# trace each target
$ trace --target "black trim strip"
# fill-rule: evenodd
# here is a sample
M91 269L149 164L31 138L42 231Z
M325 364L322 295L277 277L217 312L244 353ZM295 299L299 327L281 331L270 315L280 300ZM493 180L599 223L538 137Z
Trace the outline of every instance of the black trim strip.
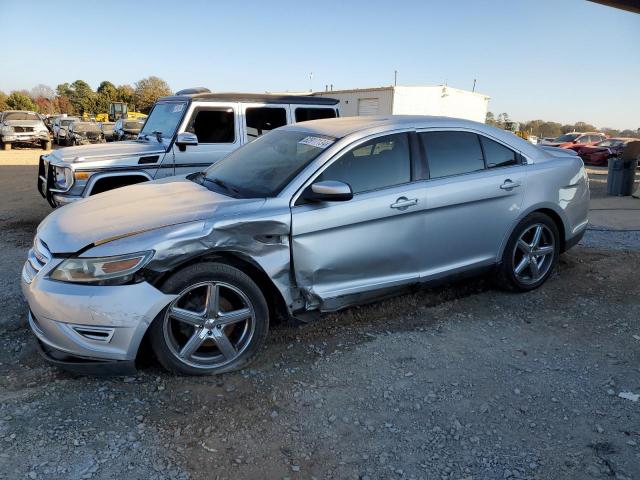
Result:
M158 164L138 165L114 166L80 169L76 169L77 172L94 172L99 173L113 171L141 170L156 169L181 168L200 167L209 167L214 162L200 162L198 163L187 163L175 164L171 163L156 165Z

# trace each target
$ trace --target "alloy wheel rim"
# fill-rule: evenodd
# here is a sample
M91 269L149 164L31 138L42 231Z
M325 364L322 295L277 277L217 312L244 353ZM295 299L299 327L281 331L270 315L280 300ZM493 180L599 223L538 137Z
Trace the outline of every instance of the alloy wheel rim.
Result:
M246 294L236 287L228 283L211 281L198 283L188 287L178 294L177 298L169 305L164 318L163 331L165 341L173 355L181 362L195 368L206 369L220 368L233 362L248 348L255 331L255 311Z
M549 228L543 224L534 224L529 227L521 234L516 243L513 253L513 262L512 262L514 274L517 280L524 284L532 284L541 280L549 271L553 263L555 252L555 239L553 234Z

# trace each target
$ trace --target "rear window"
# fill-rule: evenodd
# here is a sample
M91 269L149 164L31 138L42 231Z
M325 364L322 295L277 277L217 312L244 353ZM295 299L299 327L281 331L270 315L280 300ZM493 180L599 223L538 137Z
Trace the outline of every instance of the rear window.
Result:
M441 132L426 132L420 134L426 150L430 178L438 178L480 171L484 169L485 165L479 140L477 134L466 132L445 131Z
M518 159L516 153L512 150L499 143L480 135L480 139L483 149L487 168L496 168L510 166L518 164Z
M299 107L295 109L295 120L297 123L306 121L322 119L331 118L336 118L336 113L335 109L331 108L313 108Z

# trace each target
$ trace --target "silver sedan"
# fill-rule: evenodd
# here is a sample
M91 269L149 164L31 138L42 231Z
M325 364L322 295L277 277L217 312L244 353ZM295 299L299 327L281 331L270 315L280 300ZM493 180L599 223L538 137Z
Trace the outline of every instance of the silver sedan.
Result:
M201 173L144 183L97 195L52 212L40 225L22 275L22 288L30 307L29 322L45 357L64 368L88 372L133 370L141 342L148 340L162 366L180 374L214 374L245 367L264 342L271 322L280 317L308 320L322 312L333 311L456 275L492 270L502 287L523 292L539 287L551 276L561 253L579 241L587 226L589 185L582 161L575 155L541 149L505 131L470 121L437 117L389 117L347 118L313 121L280 128L233 152Z

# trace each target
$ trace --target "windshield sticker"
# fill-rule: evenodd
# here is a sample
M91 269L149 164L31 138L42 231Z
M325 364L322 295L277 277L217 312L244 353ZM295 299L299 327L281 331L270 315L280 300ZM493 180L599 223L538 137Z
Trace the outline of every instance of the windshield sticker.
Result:
M184 106L184 104L175 104L173 108L172 113L178 113L182 111Z
M308 136L298 142L299 144L303 144L313 146L319 148L324 149L328 147L334 143L334 140L329 139L320 137Z

